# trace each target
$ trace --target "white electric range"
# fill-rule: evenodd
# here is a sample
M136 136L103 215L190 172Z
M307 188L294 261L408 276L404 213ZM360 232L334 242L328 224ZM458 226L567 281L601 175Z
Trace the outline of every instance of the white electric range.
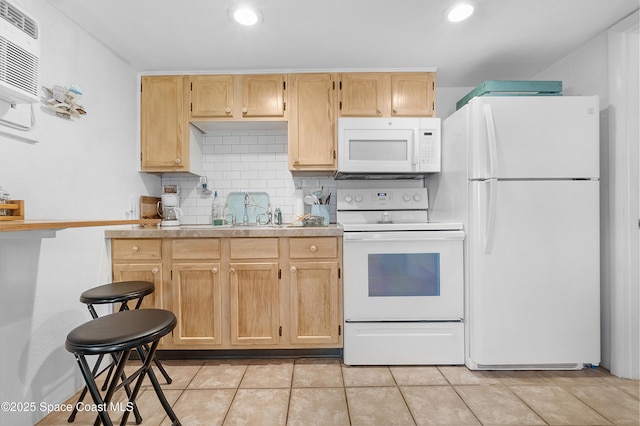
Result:
M460 223L434 223L428 221L428 194L426 188L412 186L376 187L371 182L349 181L337 188L337 223L344 228L343 264L344 310L344 361L346 365L464 364L463 289L463 248L464 232Z

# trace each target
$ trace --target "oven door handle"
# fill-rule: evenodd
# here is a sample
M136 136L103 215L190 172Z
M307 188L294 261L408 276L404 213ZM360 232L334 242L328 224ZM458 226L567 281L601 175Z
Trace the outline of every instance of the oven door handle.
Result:
M346 242L353 242L360 241L373 242L377 241L386 242L392 241L397 242L433 241L450 241L463 240L465 235L463 231L431 231L432 235L416 235L410 232L404 233L362 233L358 232L354 233L345 232L342 239Z

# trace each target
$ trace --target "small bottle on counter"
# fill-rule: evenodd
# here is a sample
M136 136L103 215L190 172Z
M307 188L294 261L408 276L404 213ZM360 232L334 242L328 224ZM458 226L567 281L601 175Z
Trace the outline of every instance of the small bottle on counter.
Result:
M214 192L214 196L212 204L211 217L212 222L211 223L215 226L219 226L224 225L223 210L217 201L218 194L216 189Z
M273 220L275 225L282 225L283 222L282 215L280 208L276 208L273 216Z

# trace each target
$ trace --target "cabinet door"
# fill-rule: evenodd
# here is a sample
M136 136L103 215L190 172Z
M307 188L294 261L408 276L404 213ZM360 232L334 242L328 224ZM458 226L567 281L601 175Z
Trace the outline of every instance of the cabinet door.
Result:
M393 73L391 76L391 116L409 116L430 117L434 116L435 110L435 73Z
M296 74L289 76L290 91L289 96L289 165L289 170L336 170L336 79L334 74L324 73L326 74Z
M344 117L353 116L357 117L378 116L385 116L385 105L388 101L388 86L385 80L385 75L381 73L346 73L341 75L340 92L340 115Z
M125 281L146 281L153 282L155 287L154 292L144 297L141 308L163 308L162 297L162 266L161 262L152 262L148 263L139 263L135 264L127 263L113 263L113 278L114 282ZM131 309L135 306L129 305Z
M292 344L311 344L324 343L333 344L338 343L341 337L340 328L341 324L340 317L341 306L339 305L338 262L292 262L290 266L291 280L291 310L290 323Z
M233 76L229 75L203 75L199 76L191 76L190 88L191 98L191 119L204 118L220 118L233 116L234 101L234 89Z
M179 171L188 167L189 130L184 98L185 99L184 80L189 77L179 76L142 76L141 81L141 170L146 171Z
M172 272L173 310L177 318L178 323L174 335L174 344L197 344L218 345L222 343L222 301L220 271L220 263L172 263Z
M285 113L284 93L285 89L285 74L276 74L274 75L247 75L241 76L242 96L242 117L284 117Z
M230 295L231 345L273 344L279 344L280 327L279 316L280 316L278 267L277 263L267 262L263 263L230 263L229 275Z

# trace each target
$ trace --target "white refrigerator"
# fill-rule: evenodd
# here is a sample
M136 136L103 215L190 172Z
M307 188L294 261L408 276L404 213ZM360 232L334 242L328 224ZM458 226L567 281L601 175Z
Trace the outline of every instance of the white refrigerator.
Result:
M442 172L426 178L430 197L430 221L463 221L467 235L465 243L465 363L470 369L577 369L600 363L599 173L599 105L597 97L540 96L476 97L444 121L442 129Z

